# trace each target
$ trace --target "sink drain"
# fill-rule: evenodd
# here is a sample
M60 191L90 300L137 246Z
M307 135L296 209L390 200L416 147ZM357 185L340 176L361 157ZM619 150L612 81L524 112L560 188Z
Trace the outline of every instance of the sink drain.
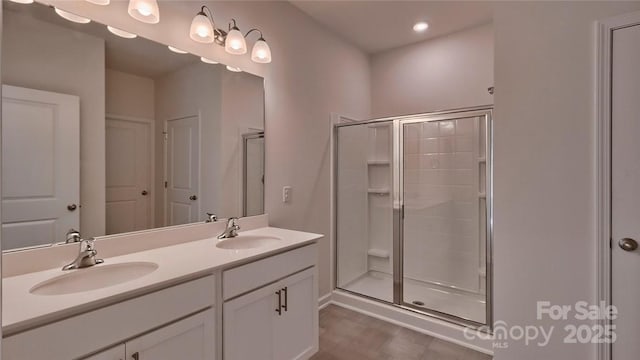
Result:
M419 306L423 306L425 305L424 302L416 300L411 302L413 303L412 304Z

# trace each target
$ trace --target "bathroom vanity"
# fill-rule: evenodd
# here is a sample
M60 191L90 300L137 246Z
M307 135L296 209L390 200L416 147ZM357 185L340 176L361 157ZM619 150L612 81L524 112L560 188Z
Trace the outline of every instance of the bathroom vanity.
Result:
M104 263L83 269L64 271L58 266L50 269L31 271L24 269L18 274L3 279L3 339L2 355L4 359L90 359L94 360L189 359L307 359L318 349L317 260L317 241L321 235L268 227L264 216L239 220L243 229L236 238L220 240L214 236L224 230L224 223L200 224L119 235L96 240L97 257L104 257ZM39 267L55 264L54 257L67 256L77 252L77 243L4 255L7 269L23 260L36 264L38 259L46 262ZM125 242L140 251L132 252L120 248ZM169 246L165 239L172 235L178 240Z

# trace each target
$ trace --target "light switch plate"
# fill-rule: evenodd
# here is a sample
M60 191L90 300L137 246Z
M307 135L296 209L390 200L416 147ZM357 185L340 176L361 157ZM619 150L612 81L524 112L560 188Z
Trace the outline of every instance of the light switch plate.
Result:
M285 203L290 203L291 201L292 191L292 187L290 186L284 186L282 192L282 202Z

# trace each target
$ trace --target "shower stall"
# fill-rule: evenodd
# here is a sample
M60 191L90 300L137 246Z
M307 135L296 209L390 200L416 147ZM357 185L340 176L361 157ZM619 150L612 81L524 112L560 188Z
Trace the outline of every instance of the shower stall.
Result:
M337 124L334 129L335 216L336 287L340 290L466 326L476 327L491 323L491 233L492 205L491 106L467 109Z

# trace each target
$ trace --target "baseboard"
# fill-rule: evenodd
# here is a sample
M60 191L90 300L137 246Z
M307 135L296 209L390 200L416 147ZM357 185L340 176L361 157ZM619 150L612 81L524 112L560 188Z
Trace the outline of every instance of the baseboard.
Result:
M329 293L319 298L318 302L319 310L321 310L328 306L328 305L332 303L332 293Z

